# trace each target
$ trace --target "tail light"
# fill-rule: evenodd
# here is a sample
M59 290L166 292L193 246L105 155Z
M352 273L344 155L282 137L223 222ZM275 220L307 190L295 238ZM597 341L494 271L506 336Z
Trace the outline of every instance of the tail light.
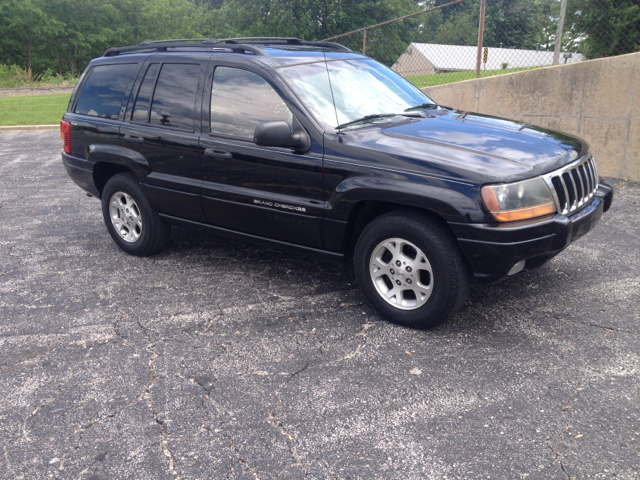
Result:
M65 153L71 154L71 150L70 127L70 123L66 121L62 120L60 123L60 134L62 139L64 143L63 144Z

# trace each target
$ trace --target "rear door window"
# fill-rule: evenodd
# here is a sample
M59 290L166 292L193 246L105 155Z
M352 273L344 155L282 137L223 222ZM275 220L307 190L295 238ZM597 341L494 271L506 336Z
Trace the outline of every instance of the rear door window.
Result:
M199 76L201 68L199 64L176 64L164 63L161 68L152 101L149 123L153 125L163 126L190 131L194 131L195 101Z
M160 64L151 64L148 68L138 93L132 117L132 121L142 123L148 123L149 119L150 105L157 76L160 68Z
M118 119L125 92L134 75L137 64L119 64L115 65L104 65L93 67L82 88L74 113L105 118Z

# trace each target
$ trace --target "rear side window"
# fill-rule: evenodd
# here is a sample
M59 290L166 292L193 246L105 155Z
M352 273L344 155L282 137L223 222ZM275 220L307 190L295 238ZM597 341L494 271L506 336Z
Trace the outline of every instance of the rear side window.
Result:
M160 66L160 64L151 64L148 69L139 90L134 109L132 119L135 122L148 123L149 119L149 109L154 88Z
M105 65L93 67L87 79L84 84L74 111L75 113L105 118L118 119L125 92L136 70L136 64L119 64L117 65Z
M153 125L166 126L184 130L193 131L194 123L195 100L200 70L200 64L163 64L159 74L152 102L149 123Z

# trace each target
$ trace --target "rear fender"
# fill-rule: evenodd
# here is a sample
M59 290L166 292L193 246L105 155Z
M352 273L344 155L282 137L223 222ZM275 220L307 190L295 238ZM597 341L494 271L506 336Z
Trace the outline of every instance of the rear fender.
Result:
M146 158L136 151L118 146L112 145L106 145L99 144L88 146L87 159L96 164L102 162L110 163L122 166L129 170L141 181L152 171Z

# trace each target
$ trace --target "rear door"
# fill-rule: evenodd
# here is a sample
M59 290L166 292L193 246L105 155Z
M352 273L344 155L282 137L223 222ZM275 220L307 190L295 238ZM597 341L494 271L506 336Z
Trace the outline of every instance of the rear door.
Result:
M167 55L152 55L145 64L133 89L125 121L121 126L119 133L122 147L141 156L140 161L147 162L150 172L144 180L143 187L150 200L160 213L201 222L205 221L201 203L201 188L202 180L198 147L198 139L200 134L199 105L202 86L204 81L204 61Z
M293 128L302 128L283 98L282 87L245 64L241 67L218 60L212 60L213 79L208 81L203 104L203 134L201 138L201 158L203 174L203 206L208 223L236 231L316 248L322 248L322 220L324 209L322 158L322 143L312 135L312 146L310 151L300 154L287 148L261 147L253 142L254 129L260 122L284 120Z

